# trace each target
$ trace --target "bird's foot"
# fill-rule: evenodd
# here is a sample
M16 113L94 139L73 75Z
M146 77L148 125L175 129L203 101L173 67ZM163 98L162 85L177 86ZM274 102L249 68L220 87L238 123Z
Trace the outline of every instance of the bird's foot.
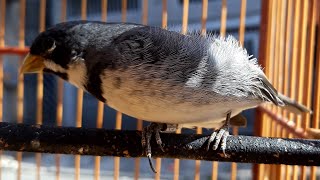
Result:
M145 153L149 161L150 166L153 172L156 173L156 171L153 165L151 158L151 145L150 143L151 139L153 133L155 136L156 141L161 150L164 152L164 151L160 135L160 132L168 132L175 131L177 127L177 125L174 125L162 123L151 123L151 124L143 129L142 133L142 137L141 141L143 149L145 149Z
M231 112L228 112L226 119L226 121L225 125L221 128L214 131L210 136L208 140L207 151L210 149L210 145L214 142L212 149L215 150L217 150L219 146L219 145L221 141L221 148L225 156L227 156L225 152L226 148L227 138L229 135L229 125L231 114Z

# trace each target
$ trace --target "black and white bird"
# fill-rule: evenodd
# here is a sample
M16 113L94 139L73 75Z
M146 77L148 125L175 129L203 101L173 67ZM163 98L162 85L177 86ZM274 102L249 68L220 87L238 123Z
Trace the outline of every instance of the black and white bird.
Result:
M236 116L244 110L255 107L265 102L270 102L278 106L282 106L295 113L310 112L307 108L280 94L276 90L269 82L255 59L250 56L245 49L241 47L236 39L230 36L224 38L216 36L202 36L194 34L183 35L179 33L155 27L126 23L109 23L89 21L74 21L59 24L43 32L35 39L21 68L21 73L28 73L47 72L52 73L91 94L111 107L130 116L152 122L154 122L143 131L142 142L150 161L151 154L150 139L154 132L157 142L161 147L161 140L159 132L167 129L178 128L187 128L202 127L215 129L209 139L208 148L213 141L213 150L217 149L220 143L224 151L226 146L226 138L229 134L228 129L230 119Z

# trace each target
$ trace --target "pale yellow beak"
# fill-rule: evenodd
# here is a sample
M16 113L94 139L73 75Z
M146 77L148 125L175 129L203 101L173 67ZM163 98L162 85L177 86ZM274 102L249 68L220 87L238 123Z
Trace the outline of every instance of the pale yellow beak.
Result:
M43 57L37 55L33 55L29 53L25 58L23 63L20 69L20 73L37 73L42 72L45 66L44 65L44 58L41 58Z

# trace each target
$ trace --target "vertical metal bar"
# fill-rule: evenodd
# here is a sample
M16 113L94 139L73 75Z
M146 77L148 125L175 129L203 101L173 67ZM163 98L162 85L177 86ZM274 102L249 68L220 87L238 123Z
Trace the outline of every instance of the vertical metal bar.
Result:
M313 106L314 112L312 120L312 127L315 128L319 129L320 127L320 27L319 29L320 21L320 15L318 9L320 9L320 4L318 0L314 0L313 3L313 8L316 12L313 13L314 18L318 17L317 18L318 29L317 34L318 32L317 40L316 61L315 76L313 77L316 77L314 89L314 104ZM316 180L317 176L317 167L315 166L311 168L310 177L311 180Z
M300 24L300 30L301 34L300 35L299 46L300 56L298 62L299 62L298 77L298 83L297 81L298 87L298 94L297 99L299 103L303 103L304 89L305 89L304 84L305 69L306 49L307 31L308 11L309 9L308 8L309 4L307 3L310 1L303 1L302 6L302 15L301 17L302 21ZM301 126L301 116L298 116L297 121L298 119L297 124L299 126Z
M38 73L37 76L37 109L36 120L36 124L42 124L43 118L42 114L43 112L43 73ZM39 23L39 32L41 32L45 30L45 26L46 8L46 0L41 0L40 3ZM37 153L35 154L36 162L36 179L39 180L40 180L40 176L41 158L41 153Z
M58 126L62 126L63 114L63 80L59 78L57 78L57 104L56 121L56 125ZM67 0L61 0L61 22L65 22L66 21L67 7ZM55 156L56 168L56 180L60 180L60 162L61 156L62 155L58 154Z
M143 0L143 13L142 20L143 24L147 24L148 8L148 0ZM155 175L155 180L160 180L161 172L161 158L156 158L155 169L157 173ZM140 124L142 125L142 121ZM165 28L164 26L163 28ZM138 121L140 121L139 119Z
M266 59L267 61L266 72L268 78L269 76L270 81L273 82L273 78L272 77L274 68L273 70L274 63L273 60L274 60L273 55L274 57L274 49L271 47L274 47L275 33L275 28L276 12L277 14L276 7L276 1L270 0L271 13L270 13L268 18L270 25L270 27L268 29L267 49ZM274 123L276 122L272 121L270 117L266 117L266 120L264 121L265 125L264 123L265 136L269 137L272 136L272 130L271 132ZM265 165L265 169L264 174L267 178L271 178L272 172L272 165Z
M24 76L23 74L19 74L18 76L17 95L17 123L22 123L23 121L23 105L24 95L23 97L24 89L24 84L23 79L24 81ZM24 39L25 41L25 24L26 4L26 0L20 0L20 13L19 22L20 20L19 29L19 43L18 41L19 48L24 48L25 46ZM17 180L21 180L21 166L22 156L22 152L17 152L17 159L18 163L17 174ZM21 63L22 61L22 56L21 58Z
M122 4L121 2L122 7L121 11L122 17L121 15L122 22L126 22L127 16L127 0L122 0Z
M293 14L293 2L292 0L288 0L287 4L287 8L286 21L285 45L284 50L285 48L284 61L285 61L284 64L287 65L284 70L283 89L283 91L284 95L289 96L289 77L290 79L289 73L290 67L288 66L290 63L290 54L292 47L292 41L291 43L292 38ZM285 167L285 171L284 175L286 179L287 178L289 177L290 166L286 165ZM285 111L283 111L283 116L286 117L287 117L288 113ZM281 133L287 136L288 136L288 132L287 134L285 131Z
M247 0L241 0L240 16L239 33L239 41L242 46L243 46L244 42L245 32L245 24L246 12L246 8ZM232 162L231 165L231 180L236 180L237 174L237 163ZM234 135L238 135L238 128L236 127L233 128L233 133Z
M297 60L299 40L300 18L300 1L298 0L299 1L295 1L294 8L294 26L293 33L294 31L293 38L293 46L291 68L291 74L290 72L291 81L290 94L291 98L295 98L296 94L296 83L297 75L296 71L297 67ZM291 113L290 119L293 119L293 117Z
M167 26L167 19L168 15L167 10L167 0L162 0L162 28L165 28L166 30Z
M101 0L101 20L105 22L107 21L107 13L108 1L106 0Z
M284 91L283 90L283 78L284 58L284 51L283 53L284 48L284 44L285 36L284 37L285 29L285 11L286 1L277 1L277 20L276 24L277 26L276 30L277 34L276 35L275 57L274 59L279 62L276 62L275 64L276 73L274 73L274 82L276 89L280 92ZM273 174L275 175L274 178L278 179L282 179L282 166L280 165L274 165L274 170ZM282 133L281 131L282 127L278 124L277 123L274 133L276 137L280 137ZM275 109L277 113L282 112L279 107L275 108Z
M226 34L226 28L227 12L227 0L222 0L221 13L221 21L220 32L220 36L224 37Z
M195 174L194 179L196 180L200 180L200 169L201 161L200 160L196 160L195 163ZM196 133L198 134L202 134L202 128L201 127L197 127Z
M114 157L114 179L119 179L120 173L120 157ZM125 22L127 18L127 0L122 0L122 6L121 11L122 17L121 15L122 22ZM122 113L118 112L116 114L116 125L115 129L120 130L122 125Z
M114 179L119 179L120 163L120 158L118 157L114 157ZM115 129L117 130L120 130L122 125L122 113L118 112L116 114L116 124L115 127L116 125Z
M297 80L296 82L297 76L298 61L299 51L299 45L300 25L300 15L301 5L301 1L297 0L299 1L295 1L294 21L293 47L292 53L293 53L291 64L291 81L290 94L291 98L296 98L297 94L296 88L297 86ZM293 179L298 179L298 168L297 166L293 166ZM293 120L294 116L291 112L290 117L291 120L292 118ZM293 136L289 134L289 138Z
M104 105L104 103L99 101L98 104L97 112L97 116L96 127L98 128L102 128L103 124ZM100 178L100 167L101 157L99 156L95 156L95 165L94 178L95 180L99 180Z
M180 160L178 159L174 159L174 164L173 175L173 179L175 180L179 180L179 176L180 164ZM175 132L178 134L182 133L181 132L181 129L179 129Z
M208 14L208 0L202 0L202 9L201 24L201 34L204 35L206 34L206 26Z
M187 31L188 21L187 23L188 15L188 2L185 2L184 0L183 9L183 13L182 28L182 32L184 35ZM167 0L163 0L162 3L163 4L162 11L162 26L163 28L167 28ZM178 180L179 179L180 167L180 160L178 159L174 159L174 171L173 178L174 180ZM179 129L175 132L178 134L182 133L181 132L181 129ZM185 19L186 17L186 21Z
M276 15L274 15L275 19L272 20L274 20L274 24L273 33L274 38L272 38L273 42L272 48L271 49L273 53L272 52L272 57L271 61L273 66L271 66L272 71L270 78L273 83L274 86L277 90L278 86L279 66L280 62L279 55L279 48L280 36L279 31L280 33L281 17L280 13L281 9L281 1L276 1L274 2L275 6ZM270 174L269 178L271 179L275 179L277 178L278 166L276 165L271 165ZM275 121L272 118L272 123L271 127L272 127L271 131L271 135L272 137L276 137L277 135L277 131L278 127ZM272 105L273 112L277 114L278 108L274 106L273 107Z
M187 33L188 21L189 4L189 0L183 0L183 9L182 24L182 34L186 34Z
M0 48L4 47L5 45L5 26L6 8L6 0L1 0L0 11ZM3 59L1 55L0 56L0 122L4 121L3 120L3 84L4 86L3 77ZM0 180L2 179L2 163L0 163ZM0 151L0 162L2 162L2 155L3 151Z
M267 51L267 43L268 35L267 30L268 30L270 26L269 19L269 15L271 10L269 4L270 4L268 0L263 0L261 4L261 15L260 26L259 55L259 63L263 66L261 67L266 67L267 65L266 61L267 61L266 57ZM257 118L254 124L255 130L255 135L258 135L263 136L263 125L266 119L266 115L258 109L257 108L256 114L256 118ZM256 180L262 180L263 178L264 169L264 165L262 164L254 164L253 167L253 179Z
M242 44L243 46L244 42L245 32L245 28L246 12L247 0L241 0L241 4L240 17L239 32L239 40L240 44Z
M227 13L227 0L222 0L221 13L220 32L220 36L224 37L226 33L226 29ZM216 180L218 176L218 164L219 166L218 162L214 161L212 164L212 176L211 174L212 180Z
M76 119L76 127L82 127L82 122L83 104L83 90L79 89L77 91L77 105L76 112L77 110ZM75 155L75 180L80 180L80 176L81 156L79 155ZM87 16L87 0L81 0L81 18L82 20L86 20Z
M141 0L143 1L142 4L142 24L146 25L148 22L148 0Z
M307 54L307 75L305 81L306 83L307 93L304 101L306 105L310 108L311 107L312 99L312 94L313 72L314 66L313 68L314 62L314 55L316 38L315 33L316 28L317 8L317 0L313 0L312 2L311 9L310 32L307 49L309 50ZM316 178L316 171L317 171L315 166L312 166L310 170L310 179L315 180ZM304 128L306 128L310 127L310 118L310 114L306 115L306 120L309 121L305 124ZM317 43L319 48L320 40L320 38ZM319 75L315 76L319 79ZM314 125L316 124L312 123L314 127ZM319 67L318 70L319 72Z
M303 8L302 13L302 20L300 28L301 28L301 34L300 38L301 38L299 42L300 48L299 47L300 53L299 65L298 74L299 72L298 81L298 95L297 99L299 103L303 103L303 97L306 95L304 83L305 70L306 62L306 50L307 30L308 14L309 6L308 1L303 1L302 8ZM300 179L305 180L306 178L306 167L301 165L300 170L301 172ZM297 126L300 127L302 126L302 116L298 116L297 119ZM307 125L307 120L303 119L305 123L303 124Z
M141 160L140 158L136 158L135 161L135 170L134 179L137 180L139 179L140 173L140 160ZM139 119L137 121L137 129L138 131L142 131L143 127L143 121Z
M6 22L5 24L6 10L6 0L1 0L0 13L0 24L1 22L0 27L0 47L4 47L5 45L5 26ZM2 113L2 108L0 110L1 110L0 112L2 115L3 111ZM0 118L1 121L3 119L1 118ZM2 107L2 105L0 106Z
M142 24L147 25L148 21L148 0L142 0ZM135 170L134 179L137 180L139 179L140 173L140 160L142 159L138 158L135 158ZM137 119L137 129L138 131L142 131L143 127L143 121L141 119Z
M96 127L98 128L102 128L103 126L103 121L104 107L104 103L99 101L98 100L97 114ZM94 176L94 178L95 180L99 180L100 178L101 159L101 156L95 156ZM107 0L102 0L101 3L101 17L102 21L106 22L107 18Z
M81 0L81 18L82 20L86 20L87 18L87 0Z
M67 7L67 0L61 0L61 22L62 22L66 21Z

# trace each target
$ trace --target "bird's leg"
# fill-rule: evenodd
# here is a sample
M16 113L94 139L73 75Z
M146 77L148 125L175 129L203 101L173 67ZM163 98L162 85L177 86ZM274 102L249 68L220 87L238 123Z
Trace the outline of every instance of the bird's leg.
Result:
M150 166L153 172L156 173L151 158L151 147L150 143L153 132L154 133L156 141L161 150L164 152L160 135L160 132L171 132L176 130L177 129L177 125L161 123L151 123L151 124L143 129L142 134L142 138L141 140L142 146L145 150L145 152L149 161Z
M227 114L225 124L219 129L214 131L211 135L208 141L207 149L208 151L212 142L215 141L213 145L213 150L217 150L220 143L221 141L221 147L224 154L226 156L225 150L226 148L226 142L227 138L229 135L229 127L231 115L231 111L230 110Z

